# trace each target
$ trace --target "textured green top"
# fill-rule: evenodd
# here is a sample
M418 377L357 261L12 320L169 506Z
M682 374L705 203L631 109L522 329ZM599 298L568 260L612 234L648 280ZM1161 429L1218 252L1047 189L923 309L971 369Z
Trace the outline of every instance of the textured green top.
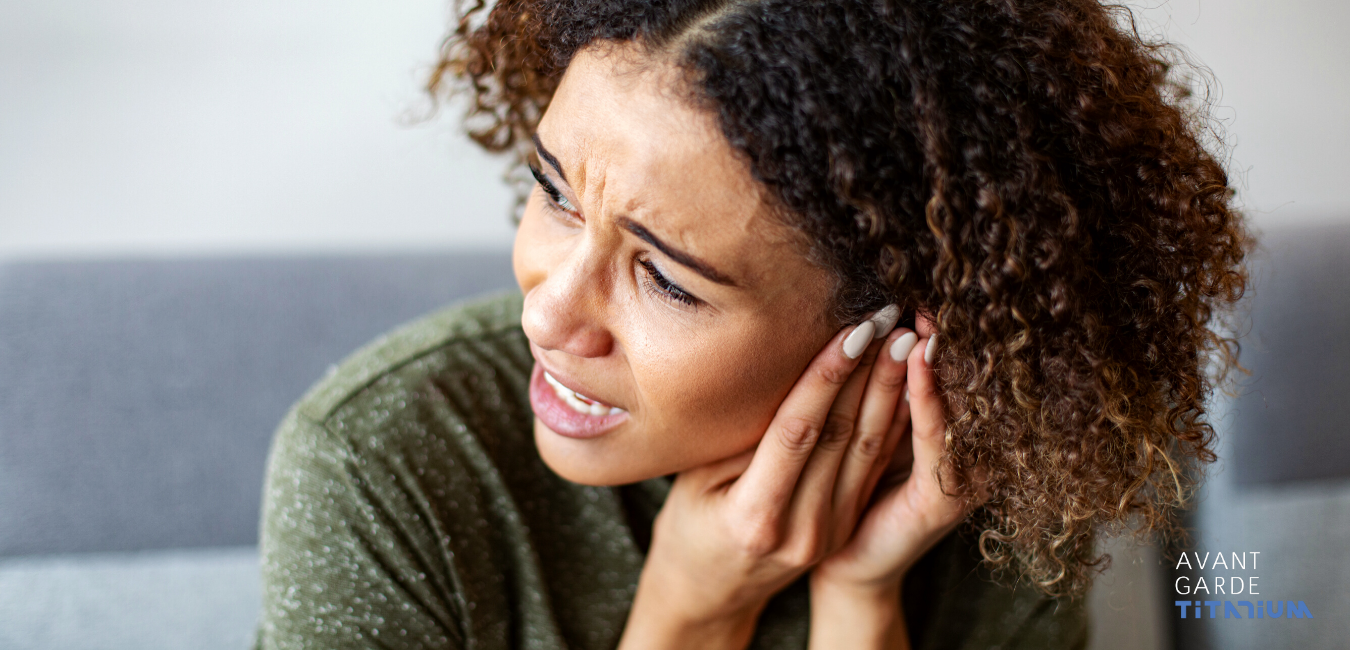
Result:
M614 649L634 595L653 519L670 487L667 477L616 488L582 486L557 477L541 460L533 443L527 380L533 363L520 324L521 296L513 293L443 310L401 328L357 352L311 390L289 413L273 441L266 482L261 540L263 609L256 639L257 648L340 648ZM1030 589L1010 590L980 577L977 553L963 536L944 539L911 573L906 583L906 613L916 648L1065 648L1085 645L1086 625L1082 604L1043 599ZM762 616L752 648L805 648L809 614L808 592L803 579L776 596Z

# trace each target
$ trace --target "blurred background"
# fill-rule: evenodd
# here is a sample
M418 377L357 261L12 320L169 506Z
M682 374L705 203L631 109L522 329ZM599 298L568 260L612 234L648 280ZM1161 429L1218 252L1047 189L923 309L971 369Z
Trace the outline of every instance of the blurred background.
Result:
M512 285L509 263L511 197L501 179L505 162L480 153L459 134L453 111L433 120L419 88L449 18L446 0L237 0L231 3L151 0L0 0L0 648L239 648L247 645L258 606L256 525L266 443L286 408L334 362L380 332L449 301ZM1190 521L1196 533L1182 552L1260 552L1259 576L1265 598L1304 600L1314 620L1179 620L1174 580L1223 574L1175 568L1155 551L1106 540L1117 561L1091 595L1098 648L1342 648L1350 636L1350 607L1341 595L1350 584L1350 400L1350 301L1343 286L1350 273L1350 119L1350 42L1341 35L1350 6L1328 0L1177 2L1132 4L1144 32L1178 43L1219 82L1209 88L1242 203L1265 237L1243 341L1250 376L1217 405L1223 455Z

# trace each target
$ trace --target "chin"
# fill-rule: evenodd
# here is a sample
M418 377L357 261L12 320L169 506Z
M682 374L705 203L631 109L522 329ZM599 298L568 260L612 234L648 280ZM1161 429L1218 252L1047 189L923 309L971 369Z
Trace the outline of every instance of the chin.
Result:
M631 450L623 450L617 437L609 435L599 438L580 440L568 438L552 431L536 418L534 425L534 437L536 446L543 461L554 473L569 481L580 484L600 487L630 484L676 472L678 468L670 469L657 467L632 456Z

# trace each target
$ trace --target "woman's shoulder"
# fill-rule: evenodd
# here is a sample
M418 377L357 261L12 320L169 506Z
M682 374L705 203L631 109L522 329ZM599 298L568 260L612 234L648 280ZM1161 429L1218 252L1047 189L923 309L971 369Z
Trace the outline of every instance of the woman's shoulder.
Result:
M314 422L328 422L353 402L410 387L405 382L429 377L432 372L466 375L504 365L528 369L532 361L520 324L522 297L516 290L471 299L445 307L387 332L359 349L335 366L296 403L293 410Z
M268 462L261 535L264 606L258 632L258 647L269 648L300 644L341 648L394 631L427 646L462 647L472 638L507 634L511 595L499 579L531 544L516 506L523 496L557 493L555 482L533 450L527 380L533 363L519 323L520 294L500 294L451 306L391 331L349 356L296 403L276 432Z
M441 309L396 328L354 352L314 385L294 406L275 434L269 466L271 475L288 471L312 474L318 458L337 459L335 470L368 474L365 480L377 482L383 477L410 474L425 482L427 474L442 476L448 483L496 483L501 473L531 484L549 478L533 446L533 415L529 405L528 380L534 362L520 326L521 294L510 292L472 299Z

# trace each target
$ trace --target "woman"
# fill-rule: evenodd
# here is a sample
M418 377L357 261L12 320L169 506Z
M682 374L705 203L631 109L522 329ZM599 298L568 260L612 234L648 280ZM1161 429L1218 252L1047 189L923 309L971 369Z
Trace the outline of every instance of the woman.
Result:
M729 648L1082 647L1086 634L1080 600L1093 566L1092 532L1130 525L1162 531L1189 488L1187 469L1214 456L1203 404L1215 377L1232 362L1232 344L1209 328L1216 313L1241 295L1247 237L1222 168L1201 145L1202 122L1180 102L1163 57L1093 1L503 2L466 11L429 86L437 93L452 76L470 97L470 134L491 151L516 151L535 177L518 230L513 264L521 292L430 316L360 352L298 404L279 431L270 464L263 534L265 601L260 647Z

